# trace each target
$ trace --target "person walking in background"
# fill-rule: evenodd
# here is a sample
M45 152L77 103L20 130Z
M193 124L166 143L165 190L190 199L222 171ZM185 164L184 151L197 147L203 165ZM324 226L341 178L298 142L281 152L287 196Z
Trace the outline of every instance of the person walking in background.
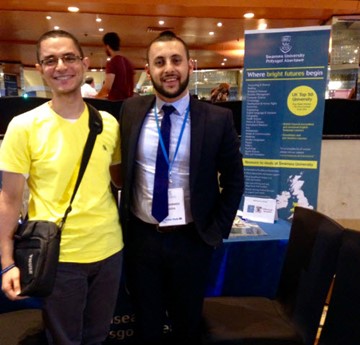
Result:
M13 118L8 126L0 151L0 169L2 173L2 189L0 195L0 241L1 263L3 270L13 266L13 237L18 221L25 183L28 183L30 195L28 214L30 220L38 219L52 221L59 224L68 205L75 183L84 147L89 131L89 110L82 98L80 88L89 63L75 37L66 31L54 30L41 35L37 44L37 69L46 83L51 87L53 98L40 106ZM119 187L120 147L119 124L111 114L102 111L103 130L97 137L91 156L61 235L60 254L54 289L49 297L43 299L43 315L49 344L64 345L100 345L107 338L116 303L122 266L122 254L123 242L117 207L110 189L110 175ZM20 270L15 266L2 275L2 290L10 300L20 300Z
M96 92L94 78L90 76L87 76L84 81L83 85L81 87L81 91L82 97L95 97L97 94L97 90Z
M124 101L119 115L121 139L123 189L121 196L120 217L124 234L124 250L125 276L135 308L137 344L198 344L200 340L200 326L204 295L213 249L222 244L222 239L228 237L244 188L242 157L239 149L240 143L234 125L231 111L190 97L188 86L190 75L193 71L193 63L189 56L189 49L183 40L170 31L165 31L151 42L147 52L146 72L155 89L155 95L136 97ZM162 332L168 314L172 330L168 339Z
M116 32L108 32L103 37L103 41L106 53L111 59L107 62L106 67L104 84L96 97L99 98L106 98L110 100L123 100L132 96L134 89L134 70L133 66L129 60L123 56L120 55L120 38Z

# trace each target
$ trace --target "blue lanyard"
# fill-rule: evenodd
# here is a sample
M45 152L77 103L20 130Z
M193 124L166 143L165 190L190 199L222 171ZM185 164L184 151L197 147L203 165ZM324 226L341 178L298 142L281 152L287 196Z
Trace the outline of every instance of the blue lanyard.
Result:
M189 113L189 106L187 107L185 115L181 129L177 143L173 159L170 163L169 158L164 145L163 139L161 133L158 117L157 108L155 104L154 110L155 118L159 137L159 141L161 146L164 157L169 167L169 176L171 176L171 173L174 162L178 152L184 131L187 120ZM169 148L169 154L170 152L170 146Z

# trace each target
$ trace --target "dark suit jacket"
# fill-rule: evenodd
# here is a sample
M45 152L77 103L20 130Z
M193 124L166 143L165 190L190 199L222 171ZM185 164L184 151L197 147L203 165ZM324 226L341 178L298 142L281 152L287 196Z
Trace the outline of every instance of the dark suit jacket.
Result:
M190 189L191 211L198 233L205 242L213 246L221 244L223 238L228 237L244 188L244 180L242 158L239 148L240 144L238 136L233 125L233 116L230 110L190 97L191 136L190 157ZM122 173L123 185L121 197L120 217L124 234L124 239L126 243L130 210L136 153L138 140L144 118L154 104L155 95L129 98L124 102L120 111L121 150L122 156Z

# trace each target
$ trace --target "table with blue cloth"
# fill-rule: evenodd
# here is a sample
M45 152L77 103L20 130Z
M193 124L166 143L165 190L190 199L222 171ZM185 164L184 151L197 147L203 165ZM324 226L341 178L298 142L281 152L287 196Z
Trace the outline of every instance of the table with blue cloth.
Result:
M207 296L257 296L274 297L278 284L288 242L291 224L287 221L280 219L273 224L256 222L267 235L249 236L241 236L227 239L221 247L217 248L214 252L212 264L210 270L210 274L208 286L206 293Z

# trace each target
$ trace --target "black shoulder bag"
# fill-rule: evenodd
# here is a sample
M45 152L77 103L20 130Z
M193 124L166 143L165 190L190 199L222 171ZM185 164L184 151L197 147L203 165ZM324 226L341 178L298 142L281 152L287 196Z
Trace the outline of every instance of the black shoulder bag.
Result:
M19 268L20 272L21 296L45 297L51 294L55 281L56 271L59 258L59 254L61 233L68 215L71 210L71 206L81 181L91 154L97 135L102 132L102 121L101 116L97 110L89 104L87 104L89 111L89 134L84 149L78 176L70 202L59 225L53 222L40 220L36 220L26 221L19 225L14 237L14 255L15 265Z

